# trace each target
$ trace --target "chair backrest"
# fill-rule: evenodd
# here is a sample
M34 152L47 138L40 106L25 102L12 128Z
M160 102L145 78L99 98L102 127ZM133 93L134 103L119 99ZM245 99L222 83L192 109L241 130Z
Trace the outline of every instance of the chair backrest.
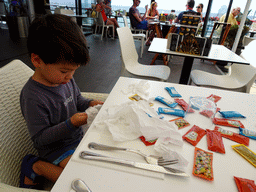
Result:
M124 14L123 16L124 24L125 27L128 27L128 23L127 18Z
M231 73L230 77L233 78L234 78L235 81L239 81L243 86L244 84L244 92L249 93L250 89L256 78L256 68L251 65L233 64L231 66Z
M21 90L26 82L33 74L33 70L19 60L15 60L0 69L0 117L1 115L0 122L0 182L3 183L14 186L19 186L19 182L21 163L24 156L29 153L37 155L37 152L33 146L28 130L26 123L22 115L20 107L20 94Z
M256 45L256 40L251 41L246 47L245 45L245 47L244 51L243 49L241 54L240 56L242 57L249 62L250 62L251 65L255 67L256 67L256 62L255 57L254 53L255 55Z
M131 64L131 65L137 62L138 62L138 55L135 46L133 38L131 31L128 27L124 27L120 28L117 28L117 31L119 39L121 51L122 58L125 66L127 69L127 65Z
M97 16L96 21L97 25L104 26L105 24L105 23L102 16L101 12L97 12Z

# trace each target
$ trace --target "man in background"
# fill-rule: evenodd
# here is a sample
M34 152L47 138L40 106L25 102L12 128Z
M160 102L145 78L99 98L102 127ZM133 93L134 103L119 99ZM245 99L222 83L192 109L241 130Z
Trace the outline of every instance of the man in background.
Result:
M238 8L234 8L231 13L230 13L228 18L227 23L230 23L232 25L238 25L237 21L235 17L239 14L241 9L239 8L241 7L236 7ZM225 14L220 18L219 22L222 22L223 23L226 17L226 14Z
M197 13L193 10L195 3L195 1L193 0L188 0L186 6L186 11L181 12L178 16L174 21L174 23L180 23L181 20L183 16L184 12L192 12Z

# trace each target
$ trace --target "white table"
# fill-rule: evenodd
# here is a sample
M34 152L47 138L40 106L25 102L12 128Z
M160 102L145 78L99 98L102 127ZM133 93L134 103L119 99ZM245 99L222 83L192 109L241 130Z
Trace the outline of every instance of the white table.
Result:
M189 54L181 53L174 51L170 51L167 45L168 40L167 39L159 38L154 38L148 50L150 52L158 53L163 54L185 57L181 74L179 83L182 84L187 84L189 79L190 73L193 65L194 59L195 58L208 60L217 61L223 61L233 63L245 64L249 64L249 62L243 59L239 56L233 52L222 45L218 45L212 44L212 46L208 56L191 55Z
M51 192L69 192L71 188L71 184L72 180L79 178L86 182L90 189L94 192L120 191L125 192L142 192L140 191L154 192L158 191L161 192L180 191L189 192L193 191L200 192L217 192L237 191L237 189L233 176L250 179L256 181L256 169L252 165L231 149L231 145L237 144L236 142L223 138L226 154L221 154L213 152L213 167L214 181L210 182L193 176L192 172L195 147L184 141L184 146L178 150L190 162L185 172L191 176L186 178L174 176L164 176L164 179L131 173L128 170L133 168L126 167L126 171L121 171L117 169L111 169L104 166L96 166L87 160L78 160L79 153L84 150L105 154L101 151L91 150L87 148L88 143L92 141L105 144L128 147L133 148L135 145L140 147L141 151L149 154L153 154L153 146L147 147L138 139L122 143L113 141L111 134L107 131L100 131L94 128L92 123L92 125L78 147L71 159L53 188ZM150 93L149 97L162 96L166 98L171 98L164 88L172 86L180 93L186 102L190 96L202 96L206 97L212 94L223 97L217 104L222 110L237 110L248 118L241 120L245 127L256 131L256 115L255 111L256 101L256 95L213 89L203 88L192 86L169 83L153 81L148 81L150 84ZM96 120L105 109L116 104L121 104L130 100L127 98L133 94L123 95L121 90L129 85L141 81L137 79L131 78L120 77L95 120ZM207 146L206 135L196 146L202 149L208 151ZM256 140L250 140L249 148L256 153ZM125 158L136 158L140 159L142 163L144 160L139 157L135 154L127 154ZM179 130L183 136L192 126ZM161 103L154 102L154 108L156 109L160 106L165 107ZM222 127L227 130L238 132L236 128ZM165 115L167 121L178 117ZM125 154L121 152L111 152L111 154Z

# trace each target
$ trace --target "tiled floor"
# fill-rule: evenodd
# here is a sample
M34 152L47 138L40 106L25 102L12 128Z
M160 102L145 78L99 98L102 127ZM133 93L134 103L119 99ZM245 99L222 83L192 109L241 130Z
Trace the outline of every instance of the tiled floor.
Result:
M75 73L74 77L81 91L91 92L108 93L110 92L118 79L121 75L122 61L120 51L119 40L117 39L113 40L108 38L103 38L103 41L100 40L100 35L91 35L86 37L88 44L90 48L90 55L91 59L88 65L79 68ZM0 47L0 67L8 63L14 59L20 59L33 69L33 67L30 61L26 47L26 39L22 39L18 42L14 42L9 38L8 34L8 30L0 29L0 35L1 45L5 45ZM170 61L168 65L171 69L171 74L167 82L178 83L181 71L183 64L183 57L173 57ZM196 58L192 69L198 69L206 71L217 74L221 74L217 67L208 61L202 62ZM139 61L140 63L149 65L151 61L155 54L147 52L148 48L149 47L145 46L143 56ZM156 60L155 65L161 65L163 64L162 60ZM139 52L140 49L140 42L135 42L136 47ZM131 76L127 71L123 76Z

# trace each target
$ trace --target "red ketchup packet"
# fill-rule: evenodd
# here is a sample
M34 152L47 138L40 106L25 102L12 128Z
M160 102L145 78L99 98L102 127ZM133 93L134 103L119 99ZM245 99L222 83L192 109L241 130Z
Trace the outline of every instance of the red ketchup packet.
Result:
M194 158L194 162L192 174L197 177L211 181L215 180L214 179L213 174L212 164L213 158L213 153L209 152L207 152L199 148L195 147Z
M237 177L234 176L234 179L237 186L239 192L255 192L256 190L256 186L253 180L246 179Z
M206 129L207 140L208 150L210 150L216 152L225 154L225 150L223 142L221 135L218 131L214 130L212 130Z
M242 144L247 145L245 146L249 146L249 138L233 132L232 131L224 130L224 129L217 126L215 126L215 129L213 129L221 133L221 136L236 142Z
M185 100L176 98L174 99L176 103L177 103L182 107L184 111L187 111L188 107L188 104ZM195 110L191 109L187 112L193 113L194 111Z
M220 125L225 126L238 128L241 127L239 128L244 128L244 125L240 122L242 121L237 120L223 119L219 118L215 118L214 117L213 122L215 125Z
M173 122L174 120L175 125L177 125L179 130L180 129L181 129L186 127L190 125L186 120L181 117L174 119L169 121L169 122Z
M221 99L221 97L216 95L211 94L209 97L206 98L209 99L216 103Z
M155 144L157 140L157 139L146 141L144 136L140 136L142 137L139 137L143 143L147 146L150 146Z
M198 145L197 144L202 138L206 133L207 132L203 129L195 125L194 125L191 129L187 131L187 133L182 136L182 138L194 146Z
M200 114L205 116L209 118L211 118L214 114L212 111L208 110L204 110L200 112Z

